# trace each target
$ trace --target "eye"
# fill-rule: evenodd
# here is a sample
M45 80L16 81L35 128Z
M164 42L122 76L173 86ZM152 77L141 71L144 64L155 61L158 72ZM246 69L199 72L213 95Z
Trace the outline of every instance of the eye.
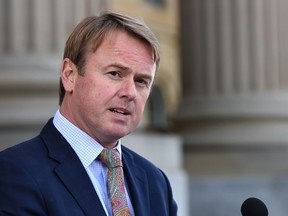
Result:
M149 87L149 82L147 80L143 79L136 79L135 82L137 82L139 85Z
M111 71L107 73L114 77L121 77L119 72L115 71Z

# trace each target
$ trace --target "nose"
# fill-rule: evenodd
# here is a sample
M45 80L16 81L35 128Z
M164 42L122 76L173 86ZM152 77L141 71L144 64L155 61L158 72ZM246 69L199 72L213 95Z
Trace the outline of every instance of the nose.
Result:
M134 100L136 98L137 92L136 86L134 80L126 79L128 80L126 80L122 83L121 88L119 92L120 97L123 98L127 98L129 100Z

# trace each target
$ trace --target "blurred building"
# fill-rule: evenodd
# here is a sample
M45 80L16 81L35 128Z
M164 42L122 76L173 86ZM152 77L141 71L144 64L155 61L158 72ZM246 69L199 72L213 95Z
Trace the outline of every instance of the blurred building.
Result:
M286 216L288 209L285 201L288 193L288 153L287 149L288 133L288 24L288 1L284 0L194 0L186 1L180 1L181 45L181 74L183 90L181 103L175 117L175 126L182 135L184 146L184 165L190 177L190 206L191 212L198 216L217 215L221 216L240 215L240 206L245 199L252 196L262 199L267 205L271 215Z
M125 143L153 161L167 172L180 208L179 215L214 216L240 215L240 206L245 199L252 196L262 199L267 205L271 215L284 216L288 211L285 201L288 195L288 45L288 1L283 0L112 0L0 0L0 150L36 135L49 117L53 116L57 108L59 72L64 44L68 34L83 17L110 9L143 18L159 38L161 45L161 67L146 110L144 119L135 134L126 138ZM185 174L188 173L189 185ZM157 155L160 150L163 157Z
M1 90L0 95L0 125L1 149L31 137L37 134L49 117L53 116L58 107L58 86L60 74L60 66L64 47L67 37L77 23L88 15L98 13L101 9L110 7L110 1L72 1L62 0L58 1L40 0L0 0L0 86Z
M138 0L140 1L84 0L0 0L0 129L0 150L35 136L49 118L53 116L58 107L58 86L60 74L60 66L65 42L70 32L84 17L108 10L114 10L142 18L152 29L160 40L162 49L162 65L145 112L145 116L138 129L134 134L125 138L123 143L148 158L165 171L169 178L174 191L175 198L178 203L180 215L188 215L187 180L186 175L182 168L182 145L181 138L175 134L158 132L166 132L170 123L168 116L177 109L180 87L178 68L179 56L178 58L177 3L172 0L164 1ZM161 156L157 155L161 151Z

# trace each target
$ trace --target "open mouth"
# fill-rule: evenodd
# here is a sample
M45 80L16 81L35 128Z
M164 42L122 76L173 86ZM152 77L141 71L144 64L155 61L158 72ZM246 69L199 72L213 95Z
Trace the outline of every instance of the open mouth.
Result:
M124 115L128 115L129 113L127 111L120 109L109 109L110 111L116 113Z

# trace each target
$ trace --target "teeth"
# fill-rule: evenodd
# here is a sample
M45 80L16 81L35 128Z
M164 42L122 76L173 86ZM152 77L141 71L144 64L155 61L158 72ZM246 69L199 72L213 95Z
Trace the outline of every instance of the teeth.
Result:
M125 114L125 112L120 110L113 109L112 111L117 113L124 114Z

